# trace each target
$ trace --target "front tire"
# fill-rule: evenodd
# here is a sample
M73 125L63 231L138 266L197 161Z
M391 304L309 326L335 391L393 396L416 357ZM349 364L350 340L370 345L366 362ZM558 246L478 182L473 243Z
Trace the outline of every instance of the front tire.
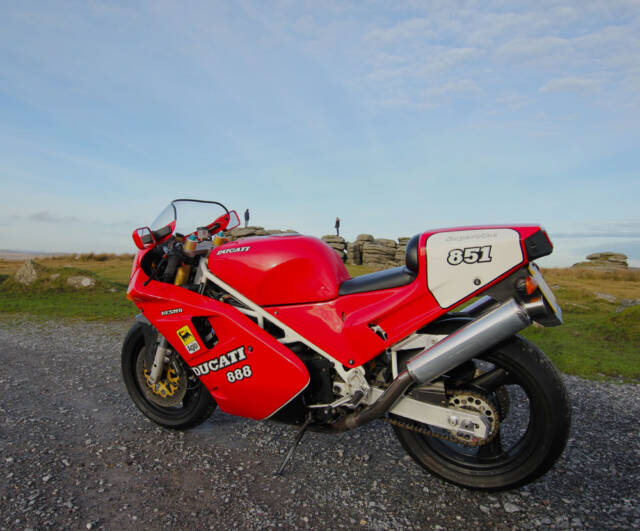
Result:
M173 382L176 378L177 372L183 378L189 378L184 384L187 388L180 401L170 406L162 406L162 398L153 396L144 379L144 371L140 369L146 364L144 357L148 355L145 340L145 328L150 325L135 323L127 335L123 344L121 362L123 379L128 392L135 404L142 413L158 424L167 428L181 430L197 426L206 420L216 408L216 403L207 390L181 359L176 355L175 364L182 364L176 373L174 368L171 374Z
M492 441L482 446L472 446L461 441L444 440L452 433L444 430L432 429L445 437L440 439L394 425L396 434L405 449L419 464L432 473L452 483L473 489L500 490L515 488L535 480L550 469L563 452L569 435L571 414L566 389L558 373L544 353L533 344L517 335L444 376L447 394L452 397L474 394L490 402L500 418L499 431Z

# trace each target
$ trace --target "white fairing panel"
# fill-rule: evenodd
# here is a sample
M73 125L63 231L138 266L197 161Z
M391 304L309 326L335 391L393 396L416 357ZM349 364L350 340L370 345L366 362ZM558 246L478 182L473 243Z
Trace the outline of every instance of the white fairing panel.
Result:
M426 241L427 275L428 288L442 308L447 308L490 283L504 273L523 262L523 255L518 232L512 229L473 229L438 233L431 235Z

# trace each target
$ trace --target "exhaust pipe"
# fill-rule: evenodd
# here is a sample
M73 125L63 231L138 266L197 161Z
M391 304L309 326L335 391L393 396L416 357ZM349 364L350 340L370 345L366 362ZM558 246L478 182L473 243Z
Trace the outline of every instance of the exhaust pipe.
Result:
M406 371L402 372L375 402L360 412L351 414L332 425L333 430L342 431L357 427L382 416L397 402L408 388L415 383L428 383L456 367L497 344L530 325L532 320L529 314L545 310L536 303L522 305L511 299L469 323L434 345L426 349L409 360Z
M407 364L407 370L413 379L419 383L428 383L489 348L497 344L530 325L532 320L526 308L512 299L466 325L429 348L413 357Z

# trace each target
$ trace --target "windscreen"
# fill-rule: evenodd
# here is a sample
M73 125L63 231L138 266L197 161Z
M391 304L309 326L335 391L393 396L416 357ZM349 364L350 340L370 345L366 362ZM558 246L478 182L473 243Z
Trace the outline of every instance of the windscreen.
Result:
M174 232L185 235L192 233L199 227L210 225L215 220L229 211L220 203L185 199L179 199L171 202L161 213L152 224L150 228L155 231L171 225L175 220Z

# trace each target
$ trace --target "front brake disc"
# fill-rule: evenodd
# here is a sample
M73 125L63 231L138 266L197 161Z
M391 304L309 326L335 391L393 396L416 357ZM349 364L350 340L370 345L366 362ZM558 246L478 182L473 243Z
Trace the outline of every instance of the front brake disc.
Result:
M162 375L155 384L151 384L149 380L153 359L149 359L145 349L138 357L136 365L136 374L139 386L148 400L161 407L172 407L180 404L184 398L188 387L188 381L187 372L180 360L173 354L170 360L165 364L165 368Z

